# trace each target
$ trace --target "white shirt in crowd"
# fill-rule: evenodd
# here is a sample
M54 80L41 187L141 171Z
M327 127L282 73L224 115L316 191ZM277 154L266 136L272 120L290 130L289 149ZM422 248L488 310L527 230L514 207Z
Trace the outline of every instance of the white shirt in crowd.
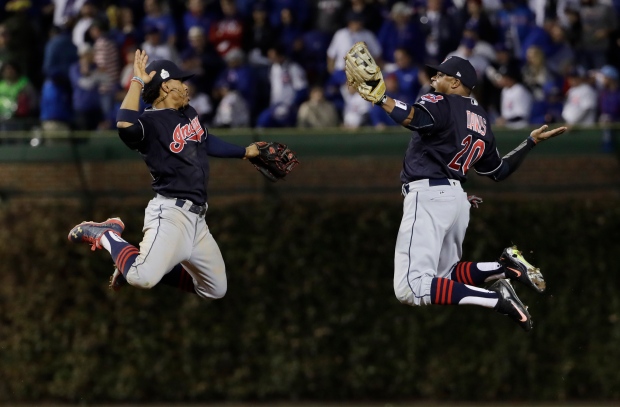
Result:
M271 96L270 103L272 106L279 105L284 105L288 106L292 105L295 99L296 92L306 88L308 85L305 70L298 64L290 61L286 61L281 64L277 63L272 64L270 71Z
M235 91L228 91L218 105L213 122L214 127L229 127L233 128L242 127L249 127L250 123L250 111L247 103L239 92Z
M593 124L596 122L597 110L597 92L590 85L583 83L569 89L567 93L566 100L562 113L562 117L567 124Z
M353 88L348 87L345 83L340 89L344 100L343 117L343 126L350 128L356 128L361 126L367 124L369 112L373 105L369 102L361 98Z
M366 29L363 29L357 32L352 32L347 28L343 28L335 32L327 51L327 56L335 61L334 70L344 70L345 66L344 56L354 44L361 41L366 42L368 49L373 56L378 56L382 55L382 48L374 33Z
M501 117L506 120L505 126L509 128L516 129L523 128L529 125L529 120L533 103L532 96L525 86L519 83L515 83L511 88L503 88L501 94ZM518 118L522 118L519 120L514 120Z

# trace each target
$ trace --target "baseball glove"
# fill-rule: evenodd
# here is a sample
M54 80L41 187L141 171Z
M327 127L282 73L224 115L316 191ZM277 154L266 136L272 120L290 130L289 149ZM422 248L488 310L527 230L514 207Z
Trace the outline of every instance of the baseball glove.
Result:
M277 142L269 142L262 141L254 143L259 151L259 156L248 159L255 167L259 171L268 179L273 182L283 179L289 173L299 164L296 154L285 145Z
M347 79L347 84L355 88L362 98L375 104L381 102L386 90L385 84L381 70L370 53L365 42L356 42L351 48L345 56L345 71Z

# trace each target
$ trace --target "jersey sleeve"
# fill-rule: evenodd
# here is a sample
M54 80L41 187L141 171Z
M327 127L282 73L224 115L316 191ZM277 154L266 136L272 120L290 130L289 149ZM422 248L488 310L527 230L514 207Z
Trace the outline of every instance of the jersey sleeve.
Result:
M495 137L489 128L487 135L490 140L482 156L473 166L475 171L480 175L490 175L497 171L501 167L502 163L502 159L497 148Z
M427 132L444 130L449 124L450 112L451 108L446 96L442 94L433 92L422 95L414 105L414 109L419 109L425 111L432 119L433 124L419 129Z
M119 136L121 139L130 149L140 151L145 145L146 135L148 131L147 129L150 125L149 119L148 121L143 114L138 120L138 122L126 128L119 128L118 131Z

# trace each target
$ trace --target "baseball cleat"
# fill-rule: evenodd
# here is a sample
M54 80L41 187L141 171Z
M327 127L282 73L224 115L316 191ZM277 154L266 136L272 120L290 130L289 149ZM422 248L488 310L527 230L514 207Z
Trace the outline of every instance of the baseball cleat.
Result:
M68 236L68 240L74 243L79 243L83 242L91 244L91 250L101 249L100 240L105 232L110 231L120 236L125 228L124 224L120 218L109 218L104 222L98 223L90 221L81 223L72 228Z
M127 284L125 279L121 272L120 272L116 266L115 267L114 272L112 276L110 277L110 281L109 288L114 291L118 291L126 284Z
M539 293L542 293L546 288L546 284L539 268L535 267L525 260L521 251L517 250L516 246L505 248L499 262L504 266L506 277L512 280L517 281L533 289Z
M517 296L510 282L504 279L499 279L487 289L498 293L499 299L497 304L494 309L501 314L508 316L514 320L526 331L530 331L532 328L532 320L527 308L520 300Z

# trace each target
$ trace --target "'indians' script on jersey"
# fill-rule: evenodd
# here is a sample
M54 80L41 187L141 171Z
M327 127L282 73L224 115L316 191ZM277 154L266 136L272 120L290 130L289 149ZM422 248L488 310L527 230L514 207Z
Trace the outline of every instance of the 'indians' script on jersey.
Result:
M174 130L173 135L173 141L170 145L170 149L173 153L177 153L181 152L188 141L201 142L204 131L197 116L192 119L190 123L182 126L179 123Z

